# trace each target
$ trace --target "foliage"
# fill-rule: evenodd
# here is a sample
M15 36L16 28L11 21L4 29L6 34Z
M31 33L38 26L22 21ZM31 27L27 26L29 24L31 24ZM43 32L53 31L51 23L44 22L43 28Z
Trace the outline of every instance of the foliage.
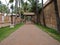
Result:
M13 5L12 4L10 8L13 9Z
M28 8L28 3L26 1L23 6L24 12L27 12Z
M1 0L0 3L0 12L7 13L8 12L9 14L9 9L6 5L1 3Z
M19 13L19 11L18 2L20 1L16 0L15 0L15 6L12 5L14 4L12 4L10 8L11 8L13 12L11 13ZM11 0L8 2L13 3L14 2L14 0Z
M32 13L33 12L36 10L36 1L32 0L28 0L30 3Z
M11 3L15 0L9 0L10 4Z
M38 12L40 12L42 5L43 4L39 3L39 0L38 1L37 3L36 0L27 0L31 3L30 4L31 8L30 6L32 12L36 12L36 7L38 10Z
M20 0L20 2L18 1L20 4L20 8L18 7L16 8L21 9L25 12L36 12L36 8L37 8L39 13L40 13L42 5L43 4L39 3L39 0L38 1L37 3L36 0L27 0L25 3L24 0ZM10 2L13 2L15 0L10 0ZM17 10L15 9L14 9L15 11ZM20 12L20 11L19 10L19 12Z

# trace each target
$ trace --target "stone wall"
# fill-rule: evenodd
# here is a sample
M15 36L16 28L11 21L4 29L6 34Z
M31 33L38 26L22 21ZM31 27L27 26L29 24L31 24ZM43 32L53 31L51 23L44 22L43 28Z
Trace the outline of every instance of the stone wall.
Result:
M55 10L54 3L55 2L51 1L45 5L44 8L44 18L46 26L50 28L57 29L57 25L56 16ZM40 17L40 21L42 25L44 24L43 21L43 17L42 12L41 10ZM60 11L60 0L57 0L58 4L58 5L59 13ZM59 14L60 16L60 12Z
M21 18L19 17L17 17L16 20L16 24L17 24L21 22Z
M4 23L11 23L11 17L9 16L4 16Z
M4 16L4 14L0 14L0 27L2 27L9 26L11 23L11 16L7 15L8 16ZM15 19L16 16L14 14L13 19L13 23L16 23L17 24L21 22L21 18L19 17L18 17Z
M21 20L20 16L17 16L17 18L15 14L13 17L13 24L17 24L21 22ZM10 23L11 21L11 16L10 18Z

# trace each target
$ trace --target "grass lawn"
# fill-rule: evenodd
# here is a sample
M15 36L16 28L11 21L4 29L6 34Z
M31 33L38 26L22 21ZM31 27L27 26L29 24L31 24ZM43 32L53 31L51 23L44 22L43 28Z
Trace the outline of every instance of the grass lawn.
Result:
M43 25L36 24L39 28L46 32L52 37L60 42L60 34L55 30L47 27L41 26Z
M0 42L7 37L12 33L17 30L17 29L23 25L22 23L15 25L15 27L13 28L8 27L10 26L0 28Z

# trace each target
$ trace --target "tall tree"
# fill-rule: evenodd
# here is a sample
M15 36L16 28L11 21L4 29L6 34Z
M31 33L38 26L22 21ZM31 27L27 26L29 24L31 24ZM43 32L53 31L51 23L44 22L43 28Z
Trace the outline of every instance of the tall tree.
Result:
M9 13L9 8L5 5L4 4L0 4L0 12L4 13L8 13L7 12Z
M7 0L5 0L7 8L8 7L9 8L9 3L7 3ZM10 10L11 9L7 9L7 16L8 14L10 11ZM8 13L8 11L9 11L9 12Z
M10 8L12 9L11 20L11 26L15 26L12 24L14 24L13 21L13 4L12 4ZM13 1L15 0L9 0L9 3L13 3Z
M31 11L34 12L35 12L37 18L36 19L36 23L39 23L40 21L39 17L40 17L39 13L40 13L42 6L42 4L38 2L40 1L38 0L27 0L30 2L31 6Z
M0 3L1 4L2 4L1 0Z
M45 21L44 10L43 4L43 0L42 1L42 11L43 21L43 25L46 26Z
M57 29L60 34L60 21L59 18L60 20L59 13L58 6L57 1L58 0L53 0L55 9L56 18L57 24Z
M40 10L42 6L42 4L38 2L40 1L38 0L28 0L30 4L31 8L30 6L32 12L35 12L38 11L36 12L40 11Z
M29 1L31 6L31 10L32 12L36 12L36 1L34 0L27 0Z
M15 0L9 0L10 4L11 3Z

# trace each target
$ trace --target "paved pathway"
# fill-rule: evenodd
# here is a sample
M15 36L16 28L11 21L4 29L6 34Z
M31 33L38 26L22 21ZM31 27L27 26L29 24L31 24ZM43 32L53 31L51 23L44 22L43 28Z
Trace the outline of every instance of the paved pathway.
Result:
M60 43L56 40L51 37L46 33L42 31L37 27L35 25L29 24L31 25L26 24L19 29L13 33L8 37L0 43L0 45L60 45Z

